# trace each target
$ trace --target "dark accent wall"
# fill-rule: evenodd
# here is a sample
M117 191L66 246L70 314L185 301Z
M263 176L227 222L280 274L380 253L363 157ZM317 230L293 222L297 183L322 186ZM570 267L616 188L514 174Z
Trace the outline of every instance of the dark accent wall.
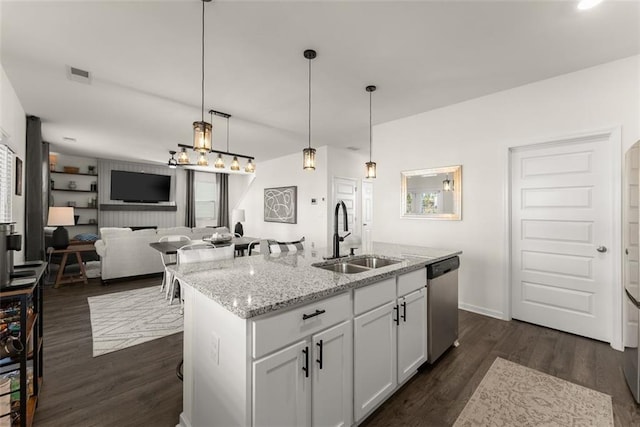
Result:
M25 260L45 260L44 228L48 211L48 145L43 147L41 131L41 121L39 117L27 116L26 121L26 158L24 164L25 214L25 236L23 236Z

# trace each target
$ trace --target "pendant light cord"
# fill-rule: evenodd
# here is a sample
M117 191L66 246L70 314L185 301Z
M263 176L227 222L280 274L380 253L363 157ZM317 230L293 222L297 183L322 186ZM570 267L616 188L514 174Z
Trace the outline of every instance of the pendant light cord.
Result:
M229 152L229 117L227 117L227 130L226 128L227 132L227 152Z
M309 130L308 132L309 144L309 148L311 148L311 63L312 59L310 57L309 59L309 82L308 86L309 94L309 119L308 126Z
M202 45L201 58L202 70L201 93L201 121L204 122L204 103L205 81L205 1L202 1Z
M370 163L372 160L372 93L371 91L369 92L370 98L370 112L369 110L370 116Z

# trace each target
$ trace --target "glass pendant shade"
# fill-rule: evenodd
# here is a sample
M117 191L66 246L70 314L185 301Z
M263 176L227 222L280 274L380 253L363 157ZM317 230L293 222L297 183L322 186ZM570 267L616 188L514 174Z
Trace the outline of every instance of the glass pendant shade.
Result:
M253 159L248 159L247 165L245 167L245 172L250 173L254 173L255 171L255 166L252 160Z
M214 163L214 167L219 169L224 168L225 168L225 164L221 154L218 154L218 156L215 162Z
M311 170L311 171L315 170L316 161L315 160L316 150L313 148L308 147L310 148L305 148L303 151L303 169L306 170Z
M172 169L174 169L176 168L178 163L174 156L177 153L174 151L169 151L171 156L169 160L168 161L168 167Z
M238 159L236 156L234 156L229 170L238 171L240 170L240 167Z
M200 166L208 166L209 164L208 159L205 153L203 151L199 156L197 161L197 165Z
M453 186L451 181L448 179L448 175L447 177L443 182L443 190L446 191L451 191L453 190Z
M376 178L376 164L377 163L369 161L371 162L366 162L366 178L373 179L371 178Z
M193 123L194 138L193 145L193 149L201 153L210 152L212 148L212 124L202 121L198 121Z
M189 164L190 162L188 154L185 148L182 148L181 152L178 154L177 163L182 165Z

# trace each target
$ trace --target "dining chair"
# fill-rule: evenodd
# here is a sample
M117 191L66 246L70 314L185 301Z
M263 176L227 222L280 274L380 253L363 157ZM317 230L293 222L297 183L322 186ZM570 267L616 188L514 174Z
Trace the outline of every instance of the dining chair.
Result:
M234 258L235 249L235 245L222 246L218 247L212 244L204 243L199 242L188 244L177 250L177 265L200 262L207 262L225 260ZM180 285L178 279L173 279L170 284L170 288L168 294L170 297L169 305L171 305L175 296L176 291ZM176 290L176 283L178 287Z
M176 255L165 254L161 252L160 254L164 269L164 272L160 291L162 292L164 290L168 293L168 285L172 280L172 275L168 270L167 266L176 264ZM167 235L162 237L157 241L162 242L190 242L191 240L188 236L182 235Z
M261 254L262 246L262 240L252 240L248 245L248 256L256 255L260 255Z

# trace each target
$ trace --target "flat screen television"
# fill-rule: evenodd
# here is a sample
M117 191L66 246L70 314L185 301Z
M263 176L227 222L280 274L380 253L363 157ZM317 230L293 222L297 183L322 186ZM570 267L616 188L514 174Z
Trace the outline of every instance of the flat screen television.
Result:
M147 173L143 173L113 170L111 173L111 200L121 200L127 202L152 203L170 201L170 192L171 176Z

